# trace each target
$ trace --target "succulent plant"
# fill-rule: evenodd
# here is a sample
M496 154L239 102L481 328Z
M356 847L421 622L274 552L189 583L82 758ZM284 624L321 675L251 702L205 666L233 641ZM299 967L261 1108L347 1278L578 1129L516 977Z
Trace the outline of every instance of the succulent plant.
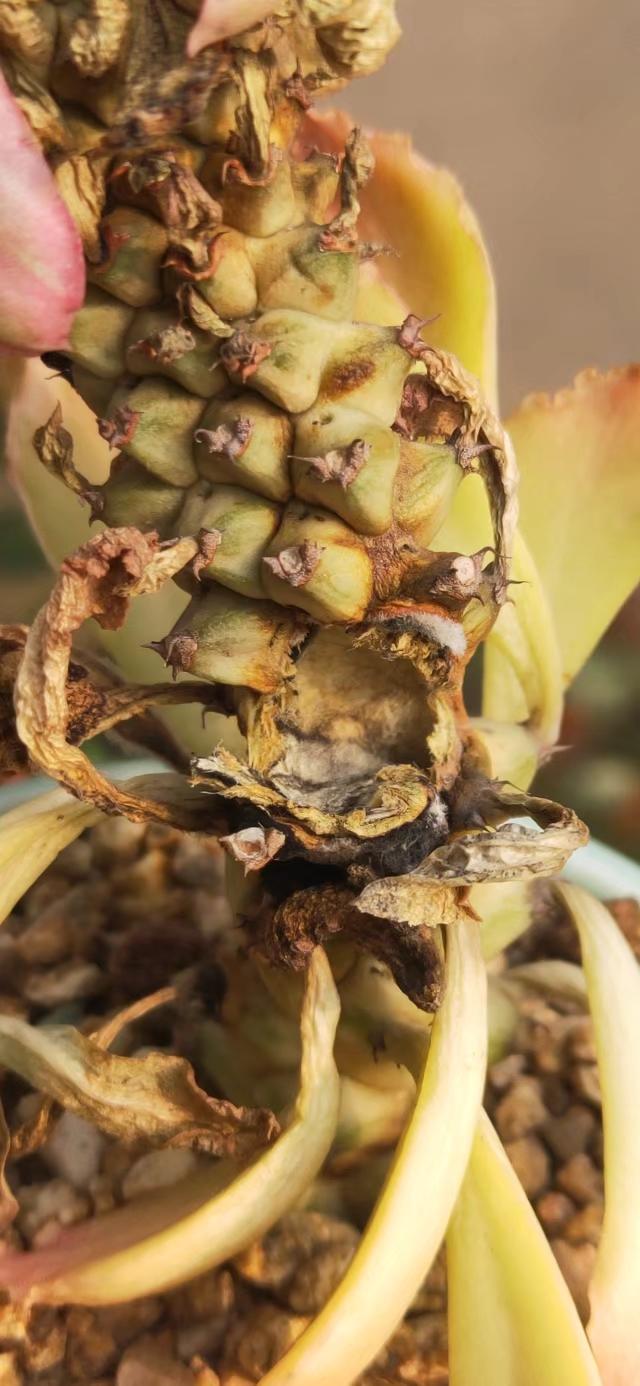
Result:
M0 14L3 102L10 139L8 229L0 219L0 266L16 269L0 300L3 340L18 353L47 352L45 366L15 356L7 373L7 457L49 551L64 559L50 598L29 631L9 627L0 646L4 768L40 767L73 793L8 816L0 832L5 914L54 853L104 811L218 835L228 854L229 897L247 929L253 957L234 977L254 1019L273 1011L301 1024L302 1068L296 1108L280 1138L220 1191L221 1173L157 1206L143 1232L106 1218L92 1247L75 1238L44 1254L0 1261L9 1285L48 1301L108 1302L165 1287L237 1252L300 1198L321 1168L335 1134L340 1083L331 1048L371 1084L371 1030L415 1081L415 1105L362 1244L337 1294L267 1379L275 1383L354 1382L402 1316L450 1225L453 1382L541 1380L540 1351L549 1352L549 1383L598 1382L598 1368L546 1247L481 1109L486 1053L486 960L528 925L530 877L556 874L587 831L571 811L528 793L531 778L558 736L563 692L633 582L630 434L640 412L637 371L585 377L558 399L527 401L511 423L524 480L522 532L518 532L514 448L496 413L492 285L481 237L455 183L417 159L400 138L364 135L339 114L313 115L310 100L378 67L398 35L392 0L305 0L204 4L175 0L25 4ZM175 774L113 784L86 759L81 742L136 715L157 747L160 733L148 710L191 702L236 721L243 739L217 744L209 722L189 779ZM268 1144L279 1129L249 1072L240 1079L221 1062L214 1074L225 1103L193 1090L182 1068L171 1070L172 1111L140 1116L140 1134L245 1159L247 1143ZM113 1130L126 1129L127 1116L105 1115L118 1072L98 1038L53 1035L49 1048L19 1022L0 1028L0 1058L45 1093ZM139 597L146 640L177 682L149 683L127 637L111 637L120 677L72 644L87 619L116 632ZM511 1327L482 1349L465 1265L477 1264L486 1283L514 1283ZM565 891L581 933L596 1015L612 1000L598 939L612 928L582 895ZM606 1386L626 1381L609 1362L634 1360L626 1318L609 1342L595 1298L593 1339ZM611 948L629 1026L638 991L635 964L615 936ZM164 1067L131 1063L144 1115L169 1080ZM467 714L463 686L472 657L483 646L483 716ZM494 1231L500 1199L513 1211L514 1251ZM600 1276L603 1304L627 1254L602 1253L616 1274ZM623 1065L610 1080L615 1124L626 1080ZM103 530L87 540L77 497ZM539 1313L550 1319L543 1350L530 1325ZM248 1019L238 1015L229 1036L243 1046ZM361 969L373 956L383 969L377 985ZM23 204L28 213L17 253L14 228ZM181 751L168 737L161 749L177 765ZM536 1265L529 1299L521 1288L529 1263ZM605 1027L600 1025L604 1068L611 1064ZM165 629L150 628L171 607Z

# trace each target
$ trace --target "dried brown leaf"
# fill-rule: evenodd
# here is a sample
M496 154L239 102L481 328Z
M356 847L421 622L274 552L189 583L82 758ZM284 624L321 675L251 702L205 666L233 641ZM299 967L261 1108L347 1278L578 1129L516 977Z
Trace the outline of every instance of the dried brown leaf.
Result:
M464 471L479 470L486 488L493 522L495 550L494 581L494 600L499 605L506 599L509 566L517 520L517 468L511 442L496 416L486 402L476 379L466 371L452 354L423 342L420 336L424 321L410 314L399 331L400 344L425 367L428 385L444 402L458 407L460 423L454 434L458 460Z
M91 1039L102 1048L108 1049L127 1024L132 1024L150 1011L175 999L177 993L175 987L166 987L145 997L139 999L113 1016L91 1035ZM56 1115L56 1104L53 1098L44 1096L34 1114L11 1134L11 1156L15 1159L21 1158L38 1150L48 1137Z
M537 797L479 777L462 783L459 799L453 805L454 824L457 815L460 824L473 824L472 830L455 832L447 843L435 849L419 869L419 876L457 886L485 881L507 881L530 877L555 875L561 870L572 853L588 841L588 830L573 811L544 798ZM504 822L515 815L532 818L542 831L531 830L522 824ZM484 826L500 823L506 824L500 827Z
M91 506L92 511L99 515L101 507L100 494L87 478L76 469L73 459L73 439L71 433L63 426L61 405L57 403L53 412L45 424L37 429L33 438L34 448L44 468Z
M277 1122L268 1110L237 1107L226 1101L208 1096L196 1083L191 1065L184 1058L153 1051L135 1059L110 1054L96 1041L67 1026L33 1026L12 1017L0 1017L0 1062L52 1099L129 1146L141 1142L157 1147L185 1147L216 1155L249 1157L279 1134Z
M101 662L85 654L74 654L69 664L66 683L67 715L67 740L74 745L118 727L122 736L160 755L180 769L186 769L185 758L178 745L164 726L150 711L150 707L173 705L193 701L201 702L208 710L220 710L220 702L213 685L195 682L178 685L165 683L145 684L125 684ZM0 627L0 773L23 773L30 767L27 751L17 734L13 694L18 671L29 632L28 626L6 625Z
M104 629L117 629L124 621L131 598L155 591L196 556L199 541L187 537L171 545L161 545L156 534L144 535L130 526L102 532L65 560L52 593L30 628L15 685L16 728L32 762L79 797L108 812L118 810L130 818L166 822L182 828L207 825L207 805L186 783L161 777L146 777L143 795L112 783L93 766L80 749L69 742L70 709L67 692L72 637L85 620L93 616ZM143 710L148 701L158 701L158 685L150 697L149 688L113 690L108 705L92 725L91 734ZM174 701L174 692L162 684L159 701Z
M438 934L435 929L419 924L409 924L390 917L380 917L362 910L351 892L339 886L327 885L294 892L275 912L266 925L263 942L270 961L297 970L304 969L314 948L339 932L388 966L398 986L421 1010L436 1010L442 998L443 961Z

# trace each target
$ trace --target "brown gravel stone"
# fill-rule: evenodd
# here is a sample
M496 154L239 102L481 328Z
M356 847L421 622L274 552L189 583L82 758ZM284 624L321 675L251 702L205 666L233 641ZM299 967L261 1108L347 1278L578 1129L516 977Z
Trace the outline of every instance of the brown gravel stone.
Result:
M547 1117L547 1112L543 1101L540 1081L536 1078L524 1076L516 1079L512 1086L496 1107L495 1120L500 1135L504 1142L517 1140L541 1125Z
M566 1161L576 1154L583 1153L588 1149L596 1125L595 1116L586 1106L574 1104L561 1116L546 1121L541 1129L541 1134L557 1160Z
M189 1368L178 1361L172 1353L170 1343L166 1339L145 1337L126 1350L119 1365L116 1376L116 1386L194 1386L194 1374Z
M564 1114L571 1103L572 1095L569 1088L558 1075L552 1074L543 1078L542 1085L543 1098L545 1105L552 1116L560 1116Z
M567 1038L567 1050L569 1057L578 1063L594 1064L597 1060L597 1055L592 1022L590 1018L584 1017L573 1022Z
M67 1343L67 1328L62 1314L56 1310L44 1307L34 1309L29 1318L29 1332L22 1349L22 1361L27 1373L39 1379L44 1373L63 1367Z
M155 1326L162 1317L165 1305L160 1297L147 1297L132 1302L105 1307L94 1311L96 1321L110 1333L119 1347L123 1347L139 1336Z
M582 1153L574 1156L557 1171L557 1185L579 1204L587 1204L593 1201L603 1200L603 1182L602 1175L588 1155Z
M274 1305L263 1302L255 1308L239 1324L231 1327L225 1343L225 1364L245 1374L253 1382L258 1382L296 1340L309 1322L308 1318L288 1313Z
M554 1189L548 1191L540 1197L536 1203L536 1212L548 1237L556 1236L563 1228L566 1222L572 1217L576 1210L576 1205L567 1195Z
M570 1243L590 1242L594 1247L598 1245L601 1234L604 1209L603 1204L598 1202L588 1204L567 1221L563 1228L563 1238Z
M539 1195L548 1184L550 1176L550 1161L549 1156L542 1143L536 1136L529 1135L505 1144L505 1150L528 1197L532 1200Z
M488 1073L489 1081L496 1092L501 1092L510 1088L514 1081L523 1072L525 1065L524 1055L517 1053L508 1055L491 1066Z
M590 1102L594 1107L601 1108L602 1104L602 1098L600 1078L598 1070L595 1064L585 1064L576 1064L571 1073L571 1080L575 1093L580 1097Z
M118 1356L116 1338L104 1319L101 1321L93 1310L86 1308L73 1308L67 1313L67 1341L66 1364L71 1381L83 1383L89 1381L115 1365Z

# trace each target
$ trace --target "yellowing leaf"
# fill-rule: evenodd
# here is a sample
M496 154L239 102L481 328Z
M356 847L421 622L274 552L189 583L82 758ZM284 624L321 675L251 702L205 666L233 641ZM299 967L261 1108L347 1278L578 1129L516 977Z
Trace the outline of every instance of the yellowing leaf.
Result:
M449 1315L449 1366L451 1386L564 1386L602 1386L596 1365L565 1281L528 1200L487 1117L482 1114L468 1168L447 1236Z
M0 924L4 920L24 893L55 858L64 847L76 839L85 828L100 820L102 814L93 805L80 802L62 791L56 790L50 793L44 794L0 817Z
M507 882L486 882L473 886L469 896L469 903L478 915L482 923L482 943L483 955L487 961L496 956L511 944L531 924L530 882L526 878Z
M578 671L640 576L640 366L635 365L601 374L593 370L582 372L571 386L554 396L534 394L525 400L507 423L516 449L521 478L521 525L541 576L559 640L564 678L567 683Z
M555 744L560 727L563 688L559 650L555 634L555 612L550 609L535 565L519 532L515 537L510 575L515 585L510 589L511 601L503 606L486 642L483 687L483 715L493 721L525 721L543 747Z
M0 1260L0 1281L16 1298L28 1294L30 1302L108 1304L157 1293L190 1279L232 1257L262 1235L300 1199L327 1156L336 1128L339 1099L339 1079L332 1052L340 1005L326 956L317 948L307 974L301 1021L302 1056L299 1093L289 1125L273 1146L233 1179L233 1167L227 1161L158 1194L62 1234L55 1243L34 1253L9 1254Z
M558 893L572 916L579 932L591 1014L594 1024L603 1103L605 1203L603 1226L590 1290L591 1316L587 1330L606 1386L628 1386L640 1380L640 1336L638 1318L640 1303L640 1129L637 1112L640 1083L640 972L635 957L607 908L576 885L557 885Z
M430 1048L420 1081L415 1105L380 1198L347 1273L333 1296L303 1335L262 1381L265 1386L350 1386L383 1346L411 1303L438 1250L466 1166L484 1085L487 1037L486 976L481 957L477 925L462 922L448 932L447 983L444 1001L434 1023Z

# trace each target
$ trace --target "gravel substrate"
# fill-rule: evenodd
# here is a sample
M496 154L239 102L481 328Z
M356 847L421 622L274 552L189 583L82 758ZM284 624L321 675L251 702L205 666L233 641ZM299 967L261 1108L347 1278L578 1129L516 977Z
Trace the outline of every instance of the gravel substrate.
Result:
M223 859L218 846L154 826L146 828L108 819L66 850L27 895L0 932L0 1011L40 1022L70 1023L89 1031L110 1014L158 988L177 982L184 1002L149 1014L127 1030L121 1041L129 1054L149 1044L196 1059L191 1045L198 1014L214 1015L225 993L220 942L237 935L223 892ZM169 1294L103 1310L34 1308L30 1313L0 1301L0 1386L60 1386L84 1382L99 1386L238 1386L259 1381L327 1298L347 1266L360 1234L350 1222L306 1209L291 1213L267 1238L231 1263ZM519 1015L512 1051L491 1066L485 1102L551 1244L583 1319L588 1315L586 1292L602 1221L602 1134L600 1097L591 1026L577 1002L523 991L515 998ZM183 1177L203 1159L186 1150L129 1150L75 1116L66 1112L43 1148L10 1164L10 1180L20 1211L3 1244L38 1249L53 1241L60 1230ZM368 1386L447 1386L446 1271L440 1257L405 1321L363 1382ZM537 925L512 953L516 963L539 955L553 937L556 955L574 958L576 945L563 923L543 908ZM18 1079L0 1075L0 1090L12 1131L32 1113L37 1099ZM622 923L633 942L638 922L627 913Z

